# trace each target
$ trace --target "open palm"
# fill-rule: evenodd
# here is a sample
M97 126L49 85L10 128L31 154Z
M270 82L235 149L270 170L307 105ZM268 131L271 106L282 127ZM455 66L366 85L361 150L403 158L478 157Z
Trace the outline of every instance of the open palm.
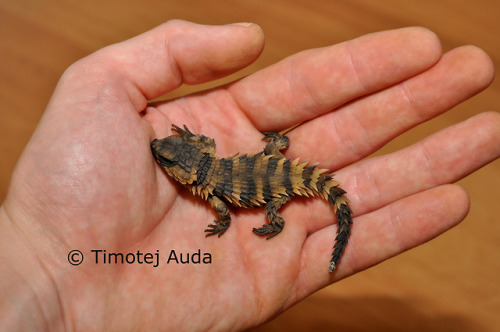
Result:
M105 48L71 66L64 74L37 129L17 165L3 210L13 223L25 246L30 247L42 273L56 292L63 317L60 324L81 329L142 329L246 328L263 322L320 288L431 239L464 219L469 207L467 193L452 183L499 156L499 116L495 113L483 113L393 154L361 160L401 133L445 111L483 89L492 79L491 61L475 47L461 47L442 56L438 39L426 29L413 28L377 33L330 47L306 51L226 86L171 101L147 105L148 101L178 87L182 83L195 84L221 77L248 65L257 58L263 47L262 31L254 25L202 26L174 20L134 39ZM336 228L333 210L321 199L295 199L281 210L286 223L283 233L267 242L250 231L266 222L262 210L231 210L233 223L224 236L205 238L203 230L217 216L207 204L184 190L164 173L151 155L149 141L171 135L171 124L186 125L194 132L215 138L219 157L262 150L261 131L278 131L305 121L288 135L292 144L286 152L287 157L319 162L322 167L334 170L350 201L354 215L353 235L334 275L327 273ZM97 263L91 250L104 250L108 253L159 253L159 267L143 263L105 264L101 255ZM177 254L210 253L211 264L165 262L173 249ZM76 248L86 256L80 266L69 265L66 255Z

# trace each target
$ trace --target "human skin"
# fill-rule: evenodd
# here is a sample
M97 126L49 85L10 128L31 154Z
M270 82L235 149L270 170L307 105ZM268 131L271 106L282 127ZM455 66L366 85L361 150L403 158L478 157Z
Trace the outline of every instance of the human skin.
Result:
M72 65L63 75L33 135L15 167L6 199L0 209L1 304L0 329L67 330L238 330L261 324L323 287L354 274L435 237L465 219L470 203L465 189L453 183L500 156L500 116L488 111L445 129L406 148L387 155L363 159L394 138L413 127L443 113L487 87L493 78L492 62L484 52L472 46L459 47L443 54L437 36L424 28L409 28L375 33L329 47L304 51L228 85L167 102L147 103L182 84L197 84L223 77L252 63L261 53L264 43L263 31L254 24L204 26L182 21L171 21L133 39L104 48ZM193 131L216 139L218 156L262 151L261 131L278 131L306 121L288 134L291 144L285 156L319 162L323 168L333 169L352 204L354 222L349 244L334 274L327 273L336 227L333 209L320 199L294 199L281 210L286 223L282 234L267 242L250 231L266 221L262 210L231 209L233 223L223 237L205 238L203 231L216 215L207 203L192 196L171 180L154 160L148 143L171 134L171 124L186 125ZM96 264L89 255L91 249L103 249L109 252L160 252L164 262L171 248L183 253L199 250L212 255L212 264L161 264L156 268L146 264ZM87 257L79 267L68 264L67 255L73 249L81 250Z

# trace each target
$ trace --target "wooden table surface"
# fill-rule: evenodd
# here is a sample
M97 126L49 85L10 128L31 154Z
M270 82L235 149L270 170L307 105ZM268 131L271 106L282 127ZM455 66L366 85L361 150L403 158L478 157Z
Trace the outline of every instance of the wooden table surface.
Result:
M5 198L12 169L35 127L58 79L66 67L78 59L104 46L129 38L172 18L179 18L207 24L220 24L241 21L251 21L259 24L266 33L266 47L262 56L256 63L230 79L253 72L301 50L333 44L375 31L416 25L425 26L438 34L445 50L466 44L474 44L485 50L499 68L500 58L500 0L452 0L430 1L405 0L369 1L252 0L156 1L108 1L0 0L0 201ZM348 279L320 291L271 322L255 330L260 331L282 330L286 328L307 330L328 329L339 331L500 331L500 211L498 203L500 191L500 162L496 161L479 170L459 183L468 190L472 203L470 213L464 222L437 239ZM498 78L490 88L447 113L416 128L383 148L382 152L389 152L413 143L425 136L486 110L500 111L500 83ZM179 95L205 87L183 87L170 95Z

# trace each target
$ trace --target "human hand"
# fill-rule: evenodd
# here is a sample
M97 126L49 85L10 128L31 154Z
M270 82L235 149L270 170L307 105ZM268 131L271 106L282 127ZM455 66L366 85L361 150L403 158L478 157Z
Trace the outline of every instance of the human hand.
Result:
M497 113L484 113L440 132L412 146L392 154L359 161L399 134L445 111L486 87L492 79L492 64L482 51L472 47L461 47L443 55L436 37L424 29L412 28L378 33L326 48L305 51L229 85L171 101L147 105L148 101L178 87L182 83L195 84L215 79L242 68L256 59L263 47L263 34L257 26L201 26L179 21L173 21L128 41L110 46L76 63L65 72L32 138L17 165L1 214L5 225L2 252L24 248L22 261L31 261L29 274L10 260L6 265L23 286L30 288L41 305L35 308L40 323L57 327L71 326L77 329L243 329L263 322L317 290L435 237L465 218L469 204L467 194L458 186L450 184L499 156L500 120ZM233 223L222 238L205 238L203 231L215 216L208 204L189 194L167 177L151 155L149 141L170 135L171 124L186 125L193 131L216 139L218 156L257 152L263 148L260 131L280 130L302 121L308 121L288 134L291 144L286 156L320 162L321 166L333 170L352 203L354 221L352 237L333 277L327 271L335 232L334 213L327 203L319 199L295 199L281 210L286 223L282 233L268 242L250 232L266 220L261 210L232 210ZM79 267L71 266L65 257L74 248L86 254L95 249L125 253L162 253L159 267L143 264L96 264L89 256ZM170 250L192 253L198 249L212 256L212 264L164 264Z

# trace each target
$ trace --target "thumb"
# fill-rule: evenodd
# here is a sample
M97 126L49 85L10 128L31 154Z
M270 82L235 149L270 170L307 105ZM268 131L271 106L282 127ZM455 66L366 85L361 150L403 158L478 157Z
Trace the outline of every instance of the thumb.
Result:
M182 83L191 84L198 84L225 76L247 66L258 58L264 46L264 36L260 27L249 23L215 26L201 25L179 20L172 20L136 37L102 49L77 62L66 71L61 80L59 87L64 86L64 81L68 80L73 83L72 91L76 88L74 82L91 82L85 91L96 88L96 95L102 95L102 90L108 94L114 90L104 89L112 86L127 93L137 110L142 110L148 101L179 87Z

